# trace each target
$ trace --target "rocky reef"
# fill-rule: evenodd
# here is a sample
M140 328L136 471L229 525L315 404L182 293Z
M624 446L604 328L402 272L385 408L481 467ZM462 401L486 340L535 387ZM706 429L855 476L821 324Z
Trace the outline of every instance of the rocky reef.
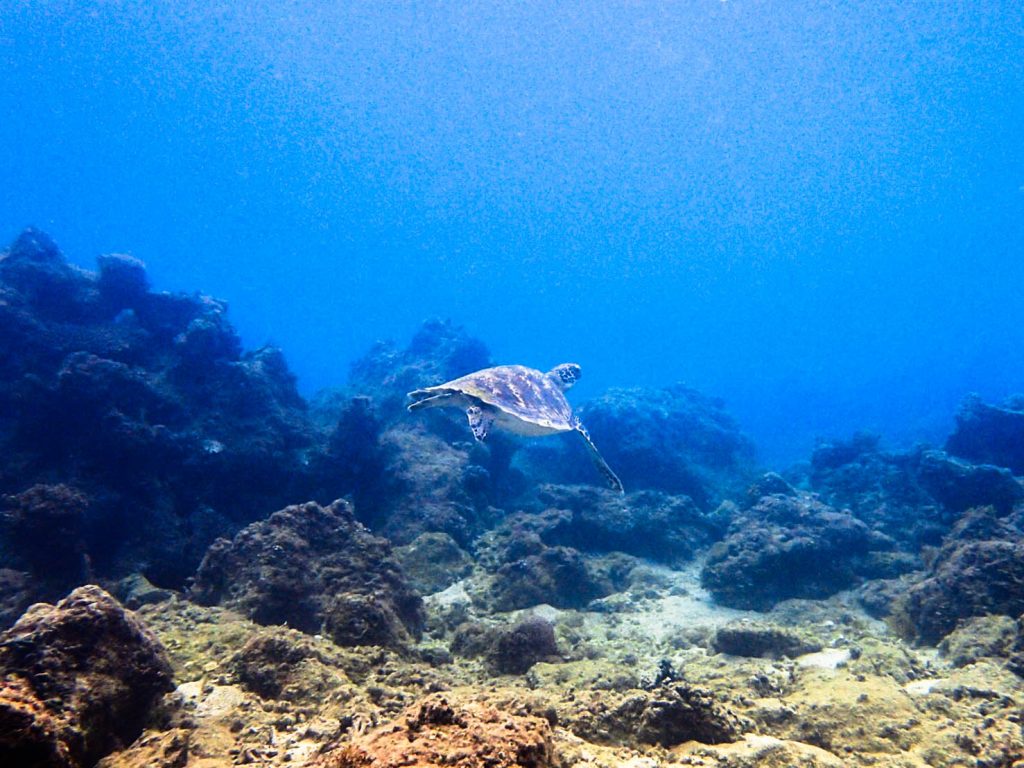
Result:
M617 495L603 488L578 440L565 435L531 441L498 434L476 443L458 412L406 413L405 393L493 364L487 346L450 321L427 321L406 346L378 343L353 365L348 381L306 403L278 349L244 350L220 300L153 291L141 262L123 254L100 257L95 273L73 267L45 234L29 229L0 260L0 628L0 764L62 768L210 768L245 765L345 768L406 765L517 766L529 768L825 766L1018 768L1024 764L1024 496L1020 397L994 406L969 397L945 446L889 450L867 432L819 443L805 464L766 473L724 404L682 385L610 391L577 408L629 492Z

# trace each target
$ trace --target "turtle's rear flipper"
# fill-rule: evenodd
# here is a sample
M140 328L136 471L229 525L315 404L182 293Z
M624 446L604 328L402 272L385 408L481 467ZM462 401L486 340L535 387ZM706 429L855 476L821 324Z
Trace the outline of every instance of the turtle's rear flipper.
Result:
M574 429L583 439L588 449L591 459L598 470L604 477L610 488L620 493L624 493L624 489L620 480L600 454L586 429L582 424L579 419L574 417L573 422Z

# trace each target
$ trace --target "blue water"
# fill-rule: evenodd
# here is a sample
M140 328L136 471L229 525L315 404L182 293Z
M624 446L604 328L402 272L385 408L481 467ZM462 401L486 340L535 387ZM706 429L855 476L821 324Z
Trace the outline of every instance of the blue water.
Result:
M496 360L542 367L573 359L585 367L576 401L617 385L659 385L681 380L723 399L770 464L806 457L816 437L875 428L895 446L919 439L942 441L962 395L975 390L992 401L1024 388L1024 4L1017 2L555 2L164 2L7 2L0 4L0 235L7 242L30 223L54 235L71 260L88 267L100 252L130 252L147 262L156 289L208 292L225 299L247 345L281 345L307 394L344 380L349 363L378 337L406 341L425 317L450 317L487 342Z

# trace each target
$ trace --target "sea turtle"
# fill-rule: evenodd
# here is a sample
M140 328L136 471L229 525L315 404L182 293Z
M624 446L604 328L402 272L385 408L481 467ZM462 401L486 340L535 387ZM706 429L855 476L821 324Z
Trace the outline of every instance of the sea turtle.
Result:
M612 489L623 493L623 487L619 479L600 455L589 434L573 411L563 393L577 381L581 374L580 365L565 362L546 373L520 365L498 366L480 370L442 384L415 390L408 395L415 400L407 407L411 411L432 407L455 407L465 410L474 438L484 441L492 425L526 437L574 431L582 437L596 466Z

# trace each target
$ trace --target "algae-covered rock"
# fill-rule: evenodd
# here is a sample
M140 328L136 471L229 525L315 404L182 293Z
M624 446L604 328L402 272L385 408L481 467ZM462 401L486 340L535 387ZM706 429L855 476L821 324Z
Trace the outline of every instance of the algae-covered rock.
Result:
M395 556L412 585L422 594L431 594L443 590L468 575L472 568L472 561L468 554L448 535L440 532L429 532L420 535L406 546L395 547Z
M871 532L865 524L846 512L840 512L811 498L775 494L765 497L734 520L725 539L711 547L701 575L702 583L720 603L731 607L766 610L778 602L791 598L822 598L853 585L862 577L872 575L869 554L873 549L888 549L892 544L886 538Z
M402 645L419 636L425 618L422 600L406 580L386 540L373 535L355 519L351 506L338 500L326 508L314 503L290 506L242 530L232 541L221 539L210 548L198 570L191 594L202 604L220 604L236 609L261 624L286 624L311 634L323 630L341 645Z
M433 695L409 707L391 724L380 727L354 739L352 743L328 751L311 765L320 767L355 768L359 766L378 766L382 768L430 768L441 765L457 768L553 768L558 765L549 723L540 717L510 712L475 703L463 703L442 695Z
M1019 615L1024 612L1024 534L1013 520L1000 517L993 508L981 508L969 512L957 523L934 560L930 573L907 589L894 606L892 621L902 634L918 643L935 644L956 628L959 620L992 614Z
M620 694L609 693L590 704L589 709L577 713L569 727L581 737L601 743L612 743L626 745L645 744L669 747L689 741L713 744L736 741L753 724L737 714L709 690L679 682L670 682L648 691L637 690Z
M1020 626L1018 621L1006 615L992 615L964 620L956 629L944 637L938 646L940 653L954 665L958 667L963 667L985 658L1005 658L1009 656L1020 633Z
M123 609L114 598L95 585L78 588L55 605L35 604L15 625L0 636L0 765L35 765L88 768L102 756L139 735L150 710L163 693L173 688L169 661L160 643L133 615Z
M716 652L739 656L777 658L787 657L791 658L821 650L822 646L820 642L802 636L796 632L777 626L752 622L737 622L718 628L712 639L712 647Z

